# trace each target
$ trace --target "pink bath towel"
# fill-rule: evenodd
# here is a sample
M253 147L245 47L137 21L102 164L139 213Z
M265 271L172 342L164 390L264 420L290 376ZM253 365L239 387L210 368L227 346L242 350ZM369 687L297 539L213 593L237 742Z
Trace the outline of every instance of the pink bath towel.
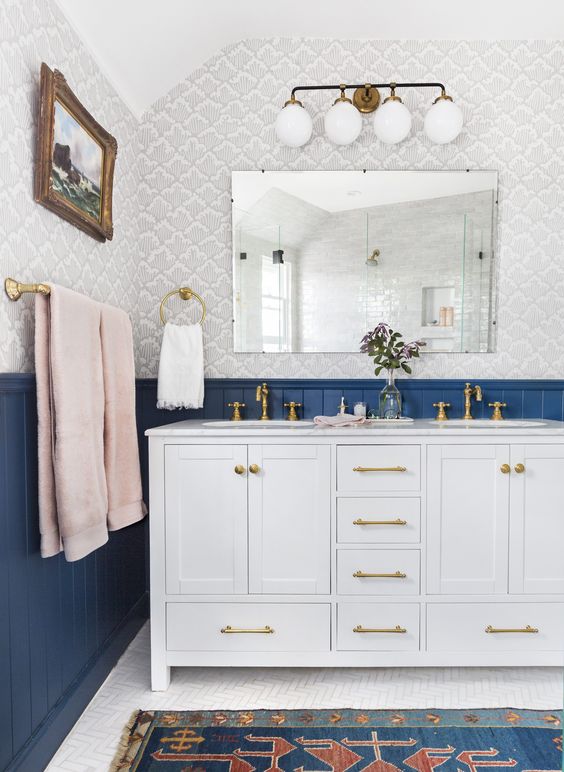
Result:
M104 425L104 458L108 500L108 530L113 531L141 520L147 511L142 499L142 493L135 412L135 373L131 324L128 315L120 309L104 304L101 307L101 336L105 402Z
M39 513L42 557L49 557L63 550L68 561L79 560L108 541L108 530L116 530L141 519L147 511L142 501L135 413L135 388L131 326L127 315L118 309L103 305L70 290L52 285L50 297L36 295L36 322L35 347L38 417L39 470Z
M50 557L64 549L66 558L71 561L80 559L107 541L107 495L104 462L104 390L100 336L101 307L95 301L62 287L52 286L50 297L36 295L36 319L35 346L38 416L39 470L39 513L42 557Z

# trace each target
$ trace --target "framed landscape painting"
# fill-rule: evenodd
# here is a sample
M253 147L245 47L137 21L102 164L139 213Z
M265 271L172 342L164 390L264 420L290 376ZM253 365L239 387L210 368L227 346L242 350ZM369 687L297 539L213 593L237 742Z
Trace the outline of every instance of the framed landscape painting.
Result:
M73 93L62 74L43 63L41 67L40 107L37 141L37 153L35 171L35 197L37 201L100 241L113 238L112 207L112 192L117 143L114 137L98 124Z

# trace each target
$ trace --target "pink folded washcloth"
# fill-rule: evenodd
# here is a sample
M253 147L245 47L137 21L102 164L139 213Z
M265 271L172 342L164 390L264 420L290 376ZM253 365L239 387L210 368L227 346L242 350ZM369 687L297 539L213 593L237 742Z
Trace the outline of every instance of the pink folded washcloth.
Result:
M358 425L368 423L368 419L363 416L355 416L351 414L338 414L334 416L316 416L314 419L314 423L321 426L334 427L342 427Z

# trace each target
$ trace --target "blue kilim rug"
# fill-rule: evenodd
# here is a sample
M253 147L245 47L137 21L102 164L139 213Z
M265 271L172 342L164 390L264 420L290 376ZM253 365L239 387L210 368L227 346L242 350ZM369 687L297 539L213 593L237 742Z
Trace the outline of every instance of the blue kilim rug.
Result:
M560 772L562 768L562 732L560 711L540 711L505 708L492 710L285 710L269 711L263 710L190 712L138 711L128 727L112 770L143 772L161 770L165 772L300 772L431 772L485 772L490 768L520 772Z

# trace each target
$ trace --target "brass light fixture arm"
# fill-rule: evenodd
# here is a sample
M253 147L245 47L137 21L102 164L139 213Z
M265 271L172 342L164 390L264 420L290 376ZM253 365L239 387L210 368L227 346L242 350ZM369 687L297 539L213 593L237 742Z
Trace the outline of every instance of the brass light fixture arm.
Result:
M291 94L294 99L296 92L301 91L328 90L340 90L374 88L378 89L383 88L395 89L400 88L440 88L442 93L446 93L446 89L443 83L437 82L426 82L422 83L416 82L405 82L401 83L389 82L387 83L373 83L351 84L322 85L302 86L297 86L292 89Z
M296 92L305 91L340 90L340 96L337 101L351 101L361 113L372 113L379 107L381 98L379 89L389 88L391 92L389 99L399 99L395 94L396 88L439 88L442 94L436 99L450 99L446 93L445 86L439 82L430 82L426 83L412 82L398 83L394 82L384 83L369 83L359 84L318 85L308 86L297 86L292 89L290 101L285 104L292 103L302 105L302 103L296 100ZM346 97L345 90L355 89L352 100Z

